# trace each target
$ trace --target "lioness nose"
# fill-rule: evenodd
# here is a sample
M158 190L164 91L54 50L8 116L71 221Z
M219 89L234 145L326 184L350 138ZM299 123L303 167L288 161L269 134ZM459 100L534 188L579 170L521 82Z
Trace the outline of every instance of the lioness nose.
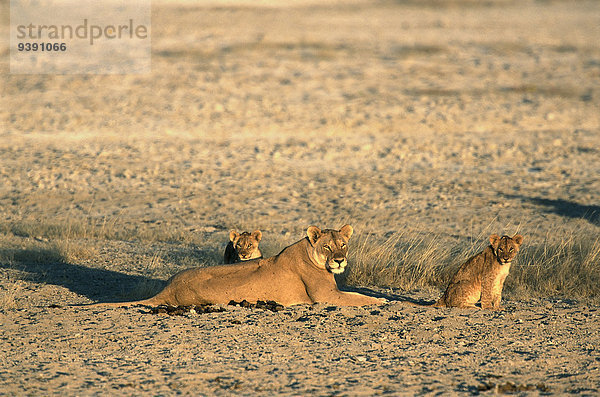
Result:
M344 262L345 259L343 258L339 259L341 258L334 258L334 261L340 265Z

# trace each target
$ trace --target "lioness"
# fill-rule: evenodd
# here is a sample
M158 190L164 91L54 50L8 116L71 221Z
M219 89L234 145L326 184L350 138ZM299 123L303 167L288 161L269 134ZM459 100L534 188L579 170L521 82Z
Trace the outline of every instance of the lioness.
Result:
M298 304L321 302L344 306L358 306L383 303L383 300L352 292L343 292L338 289L333 275L343 272L347 264L347 243L353 232L351 225L345 225L339 230L326 229L322 230L312 225L306 230L307 237L284 249L277 255L271 258L254 260L231 265L222 265L205 268L193 268L180 272L172 277L165 288L152 298L132 302L101 304L106 306L159 305L164 304L178 306L209 304L226 304L232 301L246 300L253 303L259 301L274 301L286 306Z
M503 286L509 271L511 262L515 257L523 241L523 237L518 234L512 237L492 234L489 238L490 244L485 250L467 260L452 278L444 294L433 306L438 307L458 307L463 308L474 307L476 302L481 301L481 308L499 310Z
M233 229L229 234L230 241L226 247L224 255L224 264L231 264L253 259L262 258L262 254L259 248L259 242L261 241L262 235L261 230L256 230L252 233L246 232L238 233Z

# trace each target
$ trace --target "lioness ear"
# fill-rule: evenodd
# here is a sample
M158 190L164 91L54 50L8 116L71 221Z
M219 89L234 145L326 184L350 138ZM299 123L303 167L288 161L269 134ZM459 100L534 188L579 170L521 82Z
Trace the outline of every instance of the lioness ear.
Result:
M234 242L234 241L239 235L235 230L231 230L229 234L230 241L233 242Z
M519 234L516 234L513 238L513 239L517 245L521 245L523 242L523 236Z
M340 229L340 234L347 240L349 240L353 233L353 227L347 224Z
M260 230L255 230L252 234L252 236L258 241L256 242L260 242L262 237L262 234Z
M490 243L491 245L494 249L495 250L498 248L500 241L501 238L497 235L496 234L492 234L489 238Z
M314 226L309 226L307 230L307 235L311 244L315 244L318 239L321 235L321 231L318 227Z

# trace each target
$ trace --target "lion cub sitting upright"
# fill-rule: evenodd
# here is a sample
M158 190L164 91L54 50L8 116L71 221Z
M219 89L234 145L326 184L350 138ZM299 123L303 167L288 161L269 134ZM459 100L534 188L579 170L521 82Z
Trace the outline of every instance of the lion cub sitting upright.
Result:
M499 310L503 286L509 271L511 262L515 257L523 241L523 237L518 234L513 237L505 236L500 237L494 234L489 237L490 245L483 251L467 260L452 278L444 294L433 306L438 307L458 307L463 308L474 307L476 302L481 301L481 308Z
M259 248L259 244L263 235L259 229L251 233L248 232L238 233L233 229L229 234L230 241L226 247L224 255L224 264L231 264L253 259L262 258L262 254Z

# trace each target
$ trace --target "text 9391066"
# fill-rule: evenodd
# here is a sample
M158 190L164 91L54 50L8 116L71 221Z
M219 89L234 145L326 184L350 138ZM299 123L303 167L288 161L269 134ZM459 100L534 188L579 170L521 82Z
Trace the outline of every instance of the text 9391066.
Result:
M35 42L31 43L31 42L24 43L17 43L17 50L20 51L31 52L29 51L35 52L39 51L44 52L63 52L67 51L67 47L66 43L61 43L41 42L39 43Z

